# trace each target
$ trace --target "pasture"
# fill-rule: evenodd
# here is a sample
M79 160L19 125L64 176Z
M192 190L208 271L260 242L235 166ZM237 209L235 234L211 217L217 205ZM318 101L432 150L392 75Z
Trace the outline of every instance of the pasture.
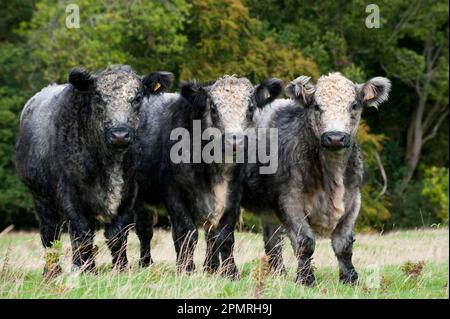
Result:
M238 281L231 281L216 275L206 274L202 270L205 247L205 240L201 235L195 256L197 269L193 274L176 275L175 253L170 232L158 229L152 242L154 263L148 270L138 268L139 243L133 231L129 237L128 254L130 262L129 270L119 274L111 270L109 252L105 244L102 233L98 233L96 238L98 275L70 272L70 244L67 234L62 235L62 246L58 252L64 273L48 281L43 280L42 271L44 260L39 235L34 232L12 232L0 235L0 298L224 298L448 298L449 264L449 229L445 228L399 231L383 234L357 234L354 249L354 263L360 275L360 282L355 288L338 283L338 267L328 239L318 239L313 261L317 282L313 288L300 286L294 283L296 264L288 239L284 243L284 258L287 269L286 276L274 276L266 273L262 237L256 234L236 232L235 256L242 278Z

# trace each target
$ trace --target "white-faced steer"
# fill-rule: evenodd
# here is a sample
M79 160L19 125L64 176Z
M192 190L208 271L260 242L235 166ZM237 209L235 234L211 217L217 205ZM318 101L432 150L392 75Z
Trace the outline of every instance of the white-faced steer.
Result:
M207 271L217 271L222 261L224 274L236 279L238 275L232 252L234 241L233 233L239 213L239 205L241 194L242 171L239 164L222 162L222 156L219 151L219 161L208 162L202 155L202 150L209 140L197 141L199 135L213 128L216 133L226 133L241 134L252 124L252 117L255 110L274 100L281 92L281 80L269 79L254 87L248 79L226 76L209 84L201 85L193 82L182 85L180 94L166 94L148 99L154 107L148 108L142 119L144 123L139 139L143 152L143 161L138 171L139 193L136 205L136 229L141 242L141 266L151 264L150 243L152 236L152 225L148 214L142 208L142 202L155 204L163 200L170 218L177 257L178 270L194 270L193 256L198 236L197 221L203 222L206 228L207 252L205 267ZM187 136L187 155L182 162L173 159L179 154L173 151L180 142L176 132L180 132L182 138ZM219 139L221 147L230 141L226 139ZM201 147L197 150L195 144Z
M144 96L159 93L164 87L159 83L167 83L161 79L173 76L165 72L155 72L140 78L129 66L115 66L100 72L92 74L81 69L74 69L69 73L69 84L48 86L31 98L22 111L15 153L15 162L19 176L32 193L40 226L41 239L44 247L49 248L54 241L59 239L62 223L67 222L72 244L73 268L95 270L93 251L94 223L98 217L107 221L105 236L112 255L113 265L122 270L127 264L126 243L128 228L132 221L132 207L137 191L135 173L140 153L134 142L139 123L139 114ZM55 271L46 267L45 271Z
M341 282L356 283L358 276L352 263L353 230L360 208L360 189L363 178L363 157L355 137L364 105L377 106L388 98L391 84L387 78L376 77L363 84L355 84L337 72L319 78L316 85L309 84L309 77L299 77L286 87L286 93L292 100L278 100L267 106L254 120L257 126L263 128L278 128L278 171L271 175L258 175L258 168L261 164L246 164L242 205L259 213L264 221L264 231L265 249L273 270L278 271L283 269L280 243L282 238L279 223L283 225L290 239L298 261L297 282L309 285L313 284L315 279L311 265L311 259L315 246L315 232L331 235L333 248L339 262Z

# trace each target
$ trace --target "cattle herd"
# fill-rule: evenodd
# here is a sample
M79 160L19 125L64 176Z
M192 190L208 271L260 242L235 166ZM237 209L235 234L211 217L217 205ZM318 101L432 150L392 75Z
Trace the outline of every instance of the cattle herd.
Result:
M95 73L79 68L70 71L67 84L47 86L29 100L22 111L15 152L15 162L18 174L31 193L34 201L43 246L48 249L59 238L63 225L67 225L72 245L72 270L95 271L94 233L99 222L105 225L105 237L112 256L113 268L124 270L128 264L126 251L128 231L134 227L140 242L140 266L145 267L152 263L151 244L153 233L153 217L146 205L164 205L170 218L178 272L189 272L195 269L193 257L198 237L198 225L204 225L206 241L205 271L218 272L232 279L239 279L239 272L233 257L234 232L242 207L256 213L262 220L265 252L273 273L284 273L281 242L285 234L289 237L298 262L297 283L312 285L315 281L311 260L315 246L315 234L329 236L339 264L340 281L354 285L359 277L352 263L353 232L361 203L360 189L363 181L363 157L355 136L364 106L376 106L387 100L391 85L388 79L378 76L362 84L353 83L338 72L320 77L314 85L308 76L297 77L284 88L287 99L278 98L283 91L282 82L274 77L255 85L246 78L226 75L208 83L182 82L178 93L163 93L171 87L174 77L170 72L154 72L141 76L128 66L118 65ZM267 162L262 159L270 152L276 169L264 173ZM251 149L259 156L249 161ZM236 154L239 147L247 157ZM258 134L269 130L276 135Z

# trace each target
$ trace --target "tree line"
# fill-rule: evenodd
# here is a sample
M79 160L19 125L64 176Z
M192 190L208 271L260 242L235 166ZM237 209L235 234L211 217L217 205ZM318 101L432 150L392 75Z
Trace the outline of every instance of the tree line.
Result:
M368 2L361 0L341 1L257 0L210 0L94 1L2 0L0 19L0 228L13 224L18 228L36 227L31 199L25 188L17 179L12 159L20 112L26 100L49 83L66 82L68 69L81 65L90 70L101 69L111 64L128 64L143 74L153 70L168 70L176 75L177 82L194 78L204 82L226 74L245 76L256 83L269 76L279 77L286 83L303 73L315 79L328 72L339 71L355 82L364 82L373 76L387 76L394 82L391 97L380 109L366 109L358 134L366 160L366 179L363 190L362 211L359 221L359 229L385 229L426 226L448 222L448 183L449 179L448 126L448 47L448 1L416 0L377 1L380 19L379 28L367 28L366 23ZM73 2L79 9L79 28L67 28L67 6ZM243 226L257 229L258 221L250 214L244 214Z

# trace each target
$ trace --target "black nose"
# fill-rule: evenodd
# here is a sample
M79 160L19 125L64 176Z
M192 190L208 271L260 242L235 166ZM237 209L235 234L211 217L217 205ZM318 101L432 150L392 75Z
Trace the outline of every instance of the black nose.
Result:
M331 132L327 132L322 134L321 141L322 146L333 150L338 150L347 147L349 147L350 142L350 138L349 134L342 132L333 131Z
M124 147L129 145L132 141L133 135L130 129L122 128L119 128L115 129L111 129L109 132L108 140L111 145L118 147Z

